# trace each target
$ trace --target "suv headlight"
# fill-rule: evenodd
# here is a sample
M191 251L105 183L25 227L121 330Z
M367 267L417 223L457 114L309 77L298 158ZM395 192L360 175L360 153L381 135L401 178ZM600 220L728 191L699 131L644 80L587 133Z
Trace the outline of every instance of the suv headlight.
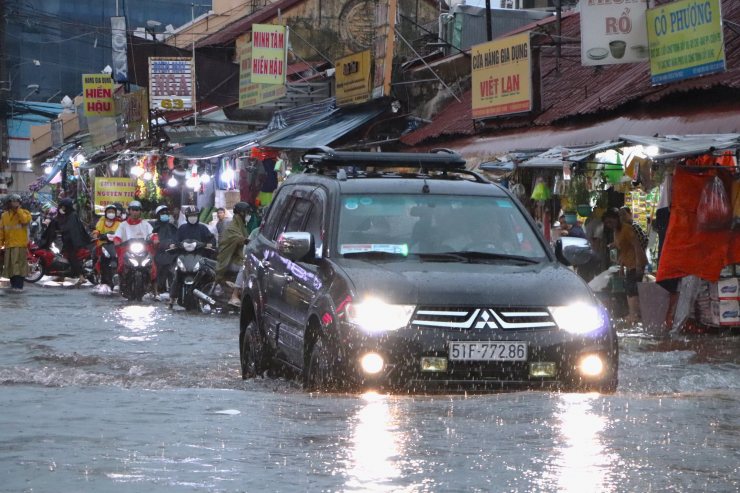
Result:
M407 326L415 308L413 305L398 305L388 304L380 300L374 299L369 299L360 303L349 303L346 308L347 320L359 326L364 331L370 333L377 333L396 330Z
M586 334L602 328L606 322L604 313L597 305L582 303L577 303L570 306L550 307L550 311L558 327L573 334Z

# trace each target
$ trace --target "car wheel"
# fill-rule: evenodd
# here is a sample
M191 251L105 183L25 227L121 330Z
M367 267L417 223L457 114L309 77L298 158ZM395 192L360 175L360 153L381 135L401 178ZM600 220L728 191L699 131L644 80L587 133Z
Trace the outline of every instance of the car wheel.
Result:
M268 345L260 331L256 320L253 316L240 333L240 354L242 373L242 379L252 378L261 375L270 368L272 360Z
M310 358L307 378L305 384L306 390L311 391L337 391L342 387L341 380L337 375L336 358L333 357L329 344L325 341L323 336L319 336L312 349Z

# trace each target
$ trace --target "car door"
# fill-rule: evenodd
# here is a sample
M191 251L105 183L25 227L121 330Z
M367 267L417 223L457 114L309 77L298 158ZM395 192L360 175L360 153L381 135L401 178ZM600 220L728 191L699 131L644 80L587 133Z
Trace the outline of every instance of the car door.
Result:
M277 335L278 351L278 356L289 362L293 360L296 353L301 351L302 339L296 334L295 327L290 322L291 318L285 301L293 295L292 283L294 279L295 263L286 257L281 256L275 248L275 254L271 262L270 289L271 304L278 317ZM279 223L274 235L275 246L280 235L286 232L297 232L302 231L311 208L310 196L314 187L306 186L297 186L291 191L285 214Z
M291 363L299 367L303 364L303 348L305 327L308 321L309 308L318 291L321 287L321 282L318 277L318 263L323 257L323 241L326 194L322 189L315 189L308 200L309 211L299 229L290 232L310 232L314 239L314 258L310 259L294 261L288 261L288 275L283 292L282 309L284 323L281 327L279 341Z
M278 191L269 208L268 213L260 233L257 238L258 245L257 258L255 262L257 273L257 278L259 282L264 305L263 329L268 340L273 346L277 347L277 336L280 319L279 306L281 293L280 287L275 284L282 271L279 260L275 240L279 228L286 221L293 204L291 193L296 186L284 185Z

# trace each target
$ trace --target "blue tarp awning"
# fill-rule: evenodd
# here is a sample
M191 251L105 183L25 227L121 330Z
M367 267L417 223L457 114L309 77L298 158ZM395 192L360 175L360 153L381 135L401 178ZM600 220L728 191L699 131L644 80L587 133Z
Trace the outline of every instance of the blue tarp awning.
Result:
M288 149L305 150L320 146L327 146L352 131L360 127L384 112L387 108L383 106L356 110L342 108L331 111L307 121L269 134L259 140L259 146L279 149Z
M166 153L166 155L184 159L206 159L219 156L228 153L248 149L257 145L258 139L267 134L267 131L264 130L255 132L227 137L204 143L193 144L182 147Z

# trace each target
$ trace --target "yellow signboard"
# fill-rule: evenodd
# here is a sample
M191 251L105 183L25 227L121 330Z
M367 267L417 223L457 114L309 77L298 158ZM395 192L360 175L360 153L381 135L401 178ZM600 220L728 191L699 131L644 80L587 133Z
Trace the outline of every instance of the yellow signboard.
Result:
M111 77L103 74L87 74L82 76L83 85L85 116L115 116L115 107L113 97L114 82Z
M129 178L107 178L101 177L95 179L95 190L94 199L95 211L99 213L103 212L106 206L116 202L121 203L125 208L135 198L136 184L135 179Z
M274 84L285 84L287 68L287 32L285 26L253 24L252 29L252 47L253 51L252 64L252 75L251 79L253 83Z
M530 34L527 32L472 47L472 64L473 118L477 119L516 113L532 111Z
M362 52L338 59L335 64L336 69L335 76L335 85L336 102L338 106L360 103L367 101L370 97L371 93L371 50Z
M680 80L725 70L725 61L720 0L707 0L700 2L692 0L682 0L673 3L665 4L647 11L648 37L652 83L659 84Z
M236 49L240 67L239 82L239 108L246 108L252 106L258 105L286 96L286 89L285 85L279 84L261 84L252 82L252 43L243 37L237 39Z

